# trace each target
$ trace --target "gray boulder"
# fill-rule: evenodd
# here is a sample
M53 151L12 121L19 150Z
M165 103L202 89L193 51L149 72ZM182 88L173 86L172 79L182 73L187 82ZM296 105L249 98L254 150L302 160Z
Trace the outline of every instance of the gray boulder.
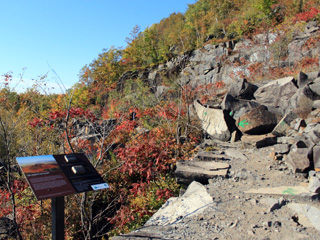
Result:
M304 73L300 71L298 76L297 83L297 84L299 88L303 88L305 86L309 83L313 81L317 78L320 77L320 73L316 71L314 72Z
M277 119L276 115L268 111L267 107L263 106L259 106L244 114L237 119L236 124L236 125L242 133L257 135L269 133L273 130L277 123Z
M320 172L320 146L318 145L314 147L313 150L313 155L314 169L319 172Z
M295 112L291 111L292 112L287 113L278 123L275 127L272 132L273 135L278 136L278 137L287 135L290 129L291 129L290 124L291 122L297 118L298 118L298 116Z
M320 179L318 177L314 175L315 176L309 176L308 190L313 193L320 193Z
M261 105L260 104L256 102L248 100L238 99L234 97L229 93L227 93L224 98L221 104L221 108L224 110L228 111L230 116L232 116L235 120L237 119L244 114L257 107Z
M316 78L316 79L308 84L311 91L312 91L312 95L313 95L315 99L311 99L314 100L319 100L320 98L320 78Z
M244 148L261 148L274 145L275 144L277 144L277 137L271 134L265 134L263 135L244 135L241 137L241 141Z
M285 112L287 113L295 109L305 109L306 112L311 112L312 109L314 104L314 101L317 100L317 96L313 93L308 85L307 85L302 88L298 89L294 95L290 98L288 102L286 111Z
M240 99L245 99L249 100L253 98L254 91L255 92L258 88L257 86L252 84L248 82L247 81L246 79L242 78L233 83L230 87L228 93L234 97Z
M218 177L226 177L228 169L229 169L230 165L225 163L210 161L212 162L204 161L177 161L175 175L177 179L177 182L184 185L188 185L192 182L195 181L199 182L203 184L208 184L208 179L210 179Z
M260 87L255 91L254 96L257 102L268 107L268 110L273 113L283 116L286 112L288 107L290 98L297 92L298 88L297 89L295 78L291 77L284 78L272 81L267 84Z
M308 157L309 149L307 148L295 148L291 150L286 159L286 163L293 173L305 173L310 167L310 161Z

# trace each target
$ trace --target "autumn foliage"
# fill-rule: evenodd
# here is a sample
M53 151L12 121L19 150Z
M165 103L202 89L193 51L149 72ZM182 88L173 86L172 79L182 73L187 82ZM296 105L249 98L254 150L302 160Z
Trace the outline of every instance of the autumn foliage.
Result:
M189 106L196 98L204 104L221 99L224 93L224 85L223 81L198 86L178 85L175 75L161 76L167 81L163 83L169 90L164 98L158 98L151 90L150 84L144 82L140 75L177 56L209 43L215 44L244 37L250 37L254 34L273 30L282 33L284 37L276 40L273 46L275 52L273 61L286 59L286 51L282 51L282 45L287 44L295 29L299 29L309 21L320 21L319 1L267 0L234 1L224 0L200 0L190 5L185 13L174 13L144 30L136 26L127 39L127 46L123 48L112 47L104 50L97 58L80 70L79 82L64 94L42 94L36 87L19 94L8 87L13 77L12 73L4 73L0 93L0 218L11 218L14 226L13 239L50 239L51 229L51 211L50 200L37 202L16 164L15 158L23 156L62 154L83 151L111 188L110 189L66 197L66 239L107 239L111 236L131 231L143 225L169 198L178 194L181 187L175 182L173 174L177 160L188 160L192 155L196 145L201 141L202 133L199 122L189 114ZM261 62L248 66L249 76L245 76L245 72L238 72L238 76L266 77L265 72L261 71ZM268 71L269 77L296 73L294 68L273 68ZM305 69L318 67L318 58L306 57L298 65ZM319 45L319 36L310 38L304 45L305 50ZM247 64L247 59L242 58L233 63L235 68ZM125 74L133 77L124 81Z

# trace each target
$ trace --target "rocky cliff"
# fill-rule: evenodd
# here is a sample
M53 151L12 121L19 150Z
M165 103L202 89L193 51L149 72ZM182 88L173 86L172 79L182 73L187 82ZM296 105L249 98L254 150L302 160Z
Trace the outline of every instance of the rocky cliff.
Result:
M255 74L262 76L273 69L284 69L306 60L319 58L320 44L312 39L319 39L320 32L318 24L311 22L305 26L304 31L296 33L286 45L286 58L280 58L276 61L275 44L281 33L260 34L252 38L236 42L232 41L215 45L208 44L202 48L179 57L149 72L136 73L148 81L154 92L160 96L165 95L166 87L162 85L164 77L175 76L181 85L188 85L194 88L200 85L222 81L228 86L222 98L218 97L211 102L204 104L197 99L190 108L190 114L199 117L206 137L191 160L177 162L175 174L177 179L185 188L180 197L170 199L143 227L129 234L115 237L112 239L318 239L320 231L320 104L320 73L319 64L309 72L301 72L294 76L287 74L282 78L256 81ZM119 82L127 80L125 74ZM252 66L260 66L254 72Z

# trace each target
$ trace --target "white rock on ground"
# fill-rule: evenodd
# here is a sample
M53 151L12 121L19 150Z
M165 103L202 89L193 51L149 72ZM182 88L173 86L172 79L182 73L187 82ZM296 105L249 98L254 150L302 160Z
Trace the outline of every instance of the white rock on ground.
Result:
M219 109L207 108L199 103L198 101L195 101L194 104L195 109L197 114L199 118L202 122L202 128L210 135L214 138L222 141L226 141L231 138L230 137L231 135L228 126L226 122L225 117L223 110Z
M211 204L213 203L213 199L208 193L205 187L201 184L195 181L190 184L185 193L181 197L177 198L170 198L163 207L159 209L147 222L143 227L154 225L160 225L164 226L175 222L179 220L192 215L193 216L202 212Z
M317 208L307 204L291 203L287 205L289 206L288 207L293 210L298 214L299 218L299 223L306 227L308 227L312 226L318 230L320 231L320 209Z

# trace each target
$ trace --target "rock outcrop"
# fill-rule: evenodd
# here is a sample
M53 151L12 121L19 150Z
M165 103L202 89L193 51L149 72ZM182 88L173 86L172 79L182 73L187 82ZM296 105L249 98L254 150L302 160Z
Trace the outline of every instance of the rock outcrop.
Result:
M185 185L187 192L178 198L170 199L147 223L144 227L129 234L116 237L114 239L246 239L319 239L320 202L320 71L300 72L298 76L289 76L257 84L253 84L242 78L233 77L240 72L250 75L248 68L254 64L261 63L266 64L261 71L266 71L271 64L271 51L266 47L274 42L278 35L272 33L256 35L253 39L226 43L213 46L209 44L180 58L176 63L173 59L161 70L174 72L179 61L183 62L176 75L180 85L188 85L194 88L202 84L207 84L222 80L230 86L219 106L204 105L194 100L193 107L207 138L197 148L197 152L190 160L177 163L175 174L179 182ZM286 61L279 60L278 64L282 66L290 66L308 56L312 57L319 56L320 47L303 51L304 45L310 37L319 34L319 25L309 22L304 32L296 35L288 47L289 53ZM246 63L236 65L232 64L244 59ZM204 196L202 200L196 200L200 205L192 202L200 196ZM191 190L196 186L201 192ZM226 57L228 62L222 62Z

